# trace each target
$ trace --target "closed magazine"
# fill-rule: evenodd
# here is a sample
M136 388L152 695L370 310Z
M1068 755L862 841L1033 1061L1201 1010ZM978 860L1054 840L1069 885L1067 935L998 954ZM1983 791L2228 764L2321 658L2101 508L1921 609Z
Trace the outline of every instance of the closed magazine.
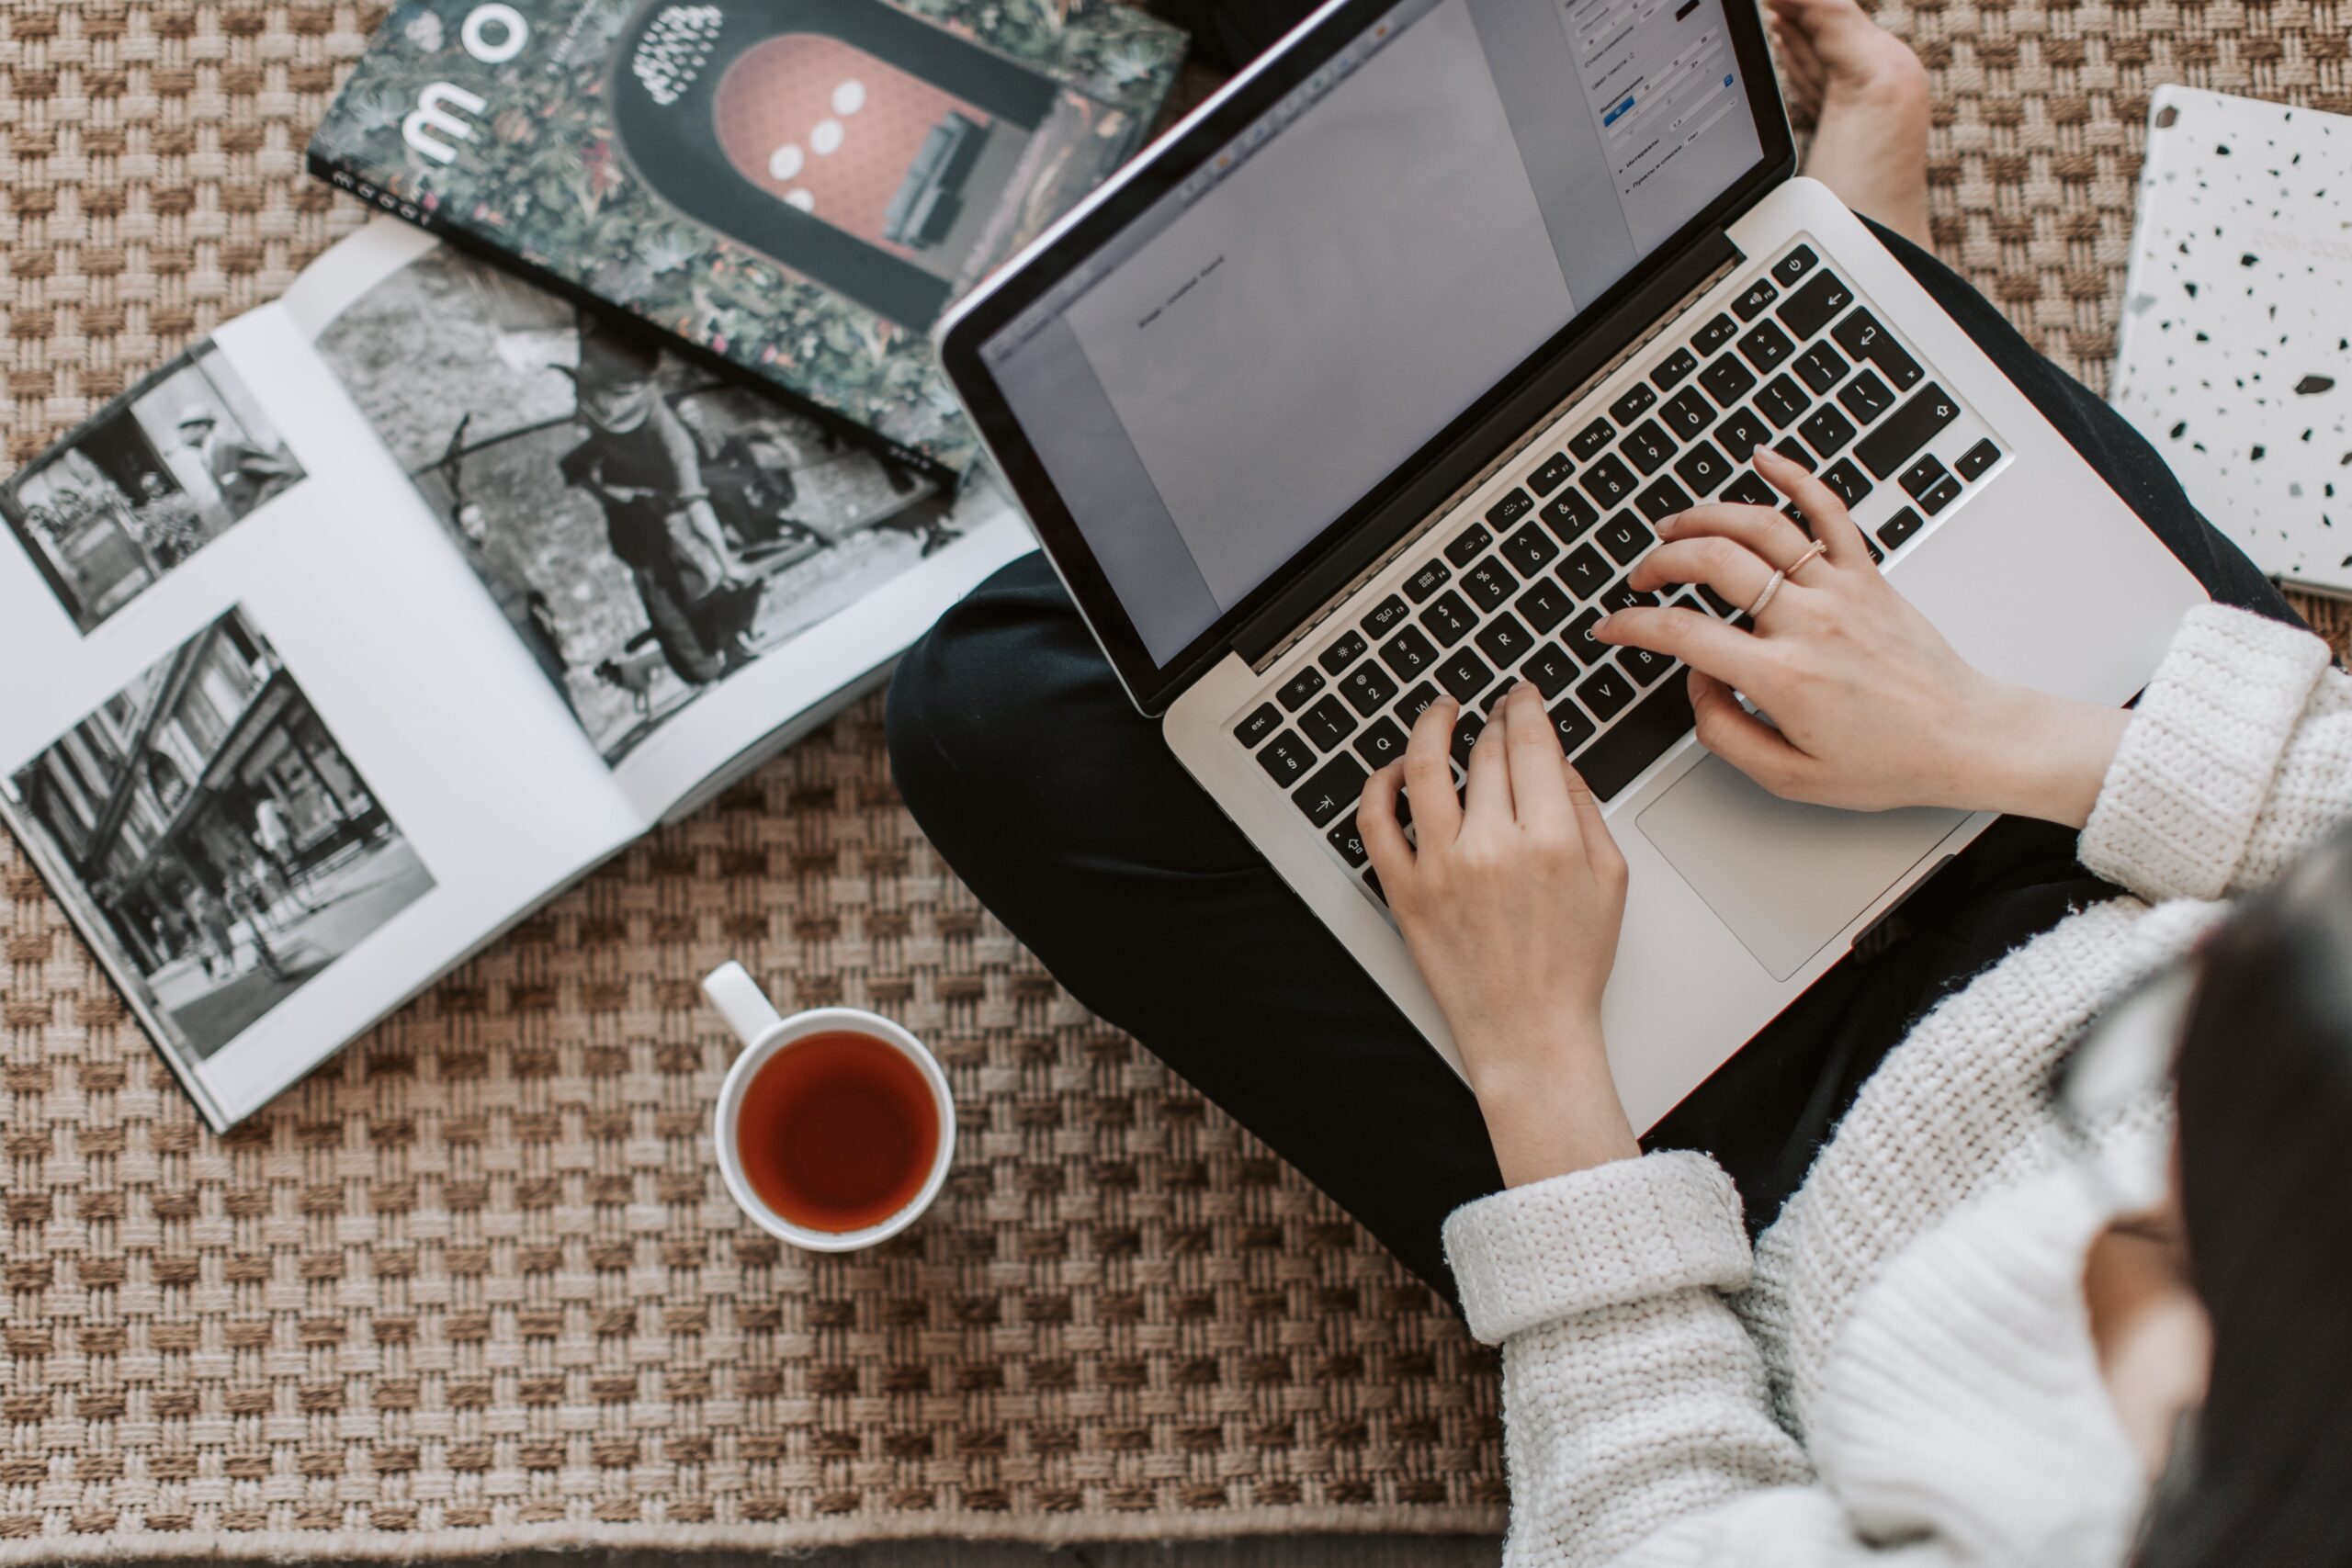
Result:
M884 457L772 396L388 219L314 261L282 299L232 321L123 394L0 488L0 811L214 1128L236 1122L574 878L868 688L944 608L1029 543L1023 523L983 479L957 484Z
M960 470L978 448L930 355L927 333L947 305L1075 204L1136 149L1169 94L1185 35L1116 0L405 0L392 7L309 148L312 170L386 211L439 231L548 284L608 302L700 351L731 361L822 413L865 429L909 459Z

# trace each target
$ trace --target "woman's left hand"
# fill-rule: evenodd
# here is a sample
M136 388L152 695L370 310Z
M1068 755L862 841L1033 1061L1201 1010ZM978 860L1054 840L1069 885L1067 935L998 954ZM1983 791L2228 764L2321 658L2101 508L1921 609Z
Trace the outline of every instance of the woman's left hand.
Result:
M1732 605L1767 604L1747 630L1691 607L1634 607L1612 613L1594 629L1598 641L1643 648L1688 664L1698 739L1777 795L1852 810L1930 806L2017 813L2079 828L2086 820L2126 723L2126 715L1996 680L1970 666L1872 563L1869 545L1839 498L1819 479L1769 447L1753 455L1757 473L1804 510L1813 536L1774 508L1714 502L1657 523L1662 544L1638 559L1625 581L1636 592L1671 593L1681 583L1703 583ZM1744 694L1770 721L1747 710L1734 694Z
M1513 1185L1638 1153L1610 1075L1600 1028L1600 998L1612 966L1624 905L1627 869L1591 793L1568 764L1535 688L1522 682L1497 707L1470 753L1464 795L1455 795L1448 756L1459 707L1443 697L1419 716L1404 760L1381 770L1365 784L1357 826L1404 937L1452 1030L1508 1181ZM1407 842L1396 809L1400 788L1410 797L1419 847Z

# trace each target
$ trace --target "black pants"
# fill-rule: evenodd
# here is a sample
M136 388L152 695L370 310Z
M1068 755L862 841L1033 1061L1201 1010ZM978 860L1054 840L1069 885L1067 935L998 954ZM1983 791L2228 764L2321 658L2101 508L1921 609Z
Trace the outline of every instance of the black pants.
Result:
M915 816L956 872L1082 1003L1139 1041L1306 1175L1423 1278L1450 1295L1439 1230L1450 1211L1500 1186L1474 1097L1174 760L1155 724L1135 712L1048 566L1035 556L1010 564L949 613L901 663L889 697L888 737L898 784ZM2075 863L2074 835L2049 825L2005 818L1917 893L1861 953L1831 970L1652 1132L1647 1146L1706 1149L1736 1178L1753 1228L1770 1223L1868 1075L1928 1005L2016 945L2112 890ZM2092 393L2036 355L1984 299L1926 253L1881 230L1883 242L2219 600L2295 619L2271 584L2198 513L2152 448Z

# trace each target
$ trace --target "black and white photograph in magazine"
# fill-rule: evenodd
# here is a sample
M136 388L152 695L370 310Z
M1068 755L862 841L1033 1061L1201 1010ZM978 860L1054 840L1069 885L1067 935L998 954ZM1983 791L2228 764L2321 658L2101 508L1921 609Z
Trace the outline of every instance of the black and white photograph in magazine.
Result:
M119 974L135 977L176 1053L205 1060L433 887L435 883L266 639L241 610L232 610L155 663L9 777L7 786L19 821L40 839L63 880L59 897L98 917L84 923L112 942Z
M205 546L305 479L305 473L259 405L213 343L206 341L145 379L0 489L0 513L78 628L86 634Z
M895 578L956 537L948 496L932 479L888 462L773 400L579 313L570 303L443 247L396 272L345 309L316 340L320 352L451 535L523 643L607 763L615 763L705 691Z

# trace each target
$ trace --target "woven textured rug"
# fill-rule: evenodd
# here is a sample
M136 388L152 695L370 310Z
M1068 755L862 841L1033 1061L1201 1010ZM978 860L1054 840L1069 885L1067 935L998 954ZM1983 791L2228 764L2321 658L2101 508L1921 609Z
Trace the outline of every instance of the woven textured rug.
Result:
M1431 1298L1276 1160L1069 999L944 872L892 795L870 702L690 820L632 849L227 1140L206 1134L16 847L0 838L0 1105L6 1232L0 1334L0 1557L64 1562L111 1554L458 1555L535 1543L766 1547L938 1534L1061 1540L1300 1530L1493 1530L1504 1517L1493 1366ZM300 174L300 149L376 15L304 0L9 0L0 11L0 269L10 456L19 461L201 330L269 297L357 216ZM2109 350L2145 92L2167 79L2351 108L2342 4L2045 4L1891 8L1939 77L1933 200L1939 242L2061 361L2097 383ZM791 1254L737 1220L707 1161L704 1119L732 1051L694 982L724 957L742 957L787 1007L843 999L899 1015L941 1050L968 1130L952 1187L933 1217L890 1247L852 1260Z

